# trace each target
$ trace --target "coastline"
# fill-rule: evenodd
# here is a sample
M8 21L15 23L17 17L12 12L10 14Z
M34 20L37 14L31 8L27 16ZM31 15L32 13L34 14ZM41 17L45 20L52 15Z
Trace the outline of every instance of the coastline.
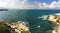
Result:
M14 23L5 22L1 21L3 22L0 22L1 23L10 27L11 28L10 32L11 30L11 33L22 33L26 32L31 33L29 30L29 27L28 27L21 22L23 21Z

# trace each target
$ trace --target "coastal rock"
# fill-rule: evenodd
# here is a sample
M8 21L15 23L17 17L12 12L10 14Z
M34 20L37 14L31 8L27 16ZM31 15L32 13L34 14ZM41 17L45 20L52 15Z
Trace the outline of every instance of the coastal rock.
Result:
M26 32L30 33L29 28L30 27L28 27L22 23L18 22L14 23L4 22L0 22L2 24L6 25L11 29L7 29L11 32L9 33L19 33Z
M55 23L56 23L58 27L57 28L54 32L53 30L53 33L60 33L60 15L52 15L54 16L49 16L48 15L47 20L54 24Z

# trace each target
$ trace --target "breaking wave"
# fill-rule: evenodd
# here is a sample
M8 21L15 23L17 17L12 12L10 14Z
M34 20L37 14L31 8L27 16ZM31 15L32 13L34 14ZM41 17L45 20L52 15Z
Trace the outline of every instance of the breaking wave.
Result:
M29 22L25 21L16 21L23 24L24 25L29 26Z
M48 15L49 16L60 15L60 13L54 13L56 14L44 15L37 18L42 18L43 20L47 20Z

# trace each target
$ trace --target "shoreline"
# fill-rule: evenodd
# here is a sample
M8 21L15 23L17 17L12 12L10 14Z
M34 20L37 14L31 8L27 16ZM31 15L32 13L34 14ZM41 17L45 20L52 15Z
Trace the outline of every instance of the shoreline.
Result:
M11 27L11 32L14 33L18 33L25 32L32 33L29 31L29 27L28 27L21 22L23 21L14 23L5 22L1 21L3 22L0 22L1 23L6 25L10 27Z

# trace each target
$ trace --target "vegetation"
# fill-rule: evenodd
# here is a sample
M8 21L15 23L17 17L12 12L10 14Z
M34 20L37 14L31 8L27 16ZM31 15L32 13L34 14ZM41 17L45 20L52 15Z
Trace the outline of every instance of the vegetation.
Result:
M46 33L52 33L52 30L47 30Z
M20 33L29 33L29 31L23 31Z
M0 23L0 33L13 33L11 31L11 27L7 25L4 23ZM29 31L24 31L24 30L20 33L29 33Z
M9 33L9 31L8 28L9 30L8 26L2 23L0 23L0 33Z

